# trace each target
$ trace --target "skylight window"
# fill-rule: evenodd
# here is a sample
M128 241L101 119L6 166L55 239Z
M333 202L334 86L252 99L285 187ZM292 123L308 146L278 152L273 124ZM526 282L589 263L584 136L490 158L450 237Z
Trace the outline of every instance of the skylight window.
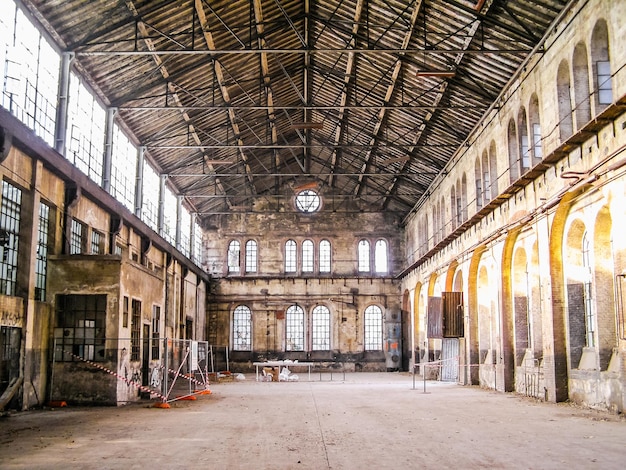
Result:
M295 201L297 209L305 213L311 213L316 211L320 208L321 202L320 197L318 193L309 189L301 191L296 195L296 199Z

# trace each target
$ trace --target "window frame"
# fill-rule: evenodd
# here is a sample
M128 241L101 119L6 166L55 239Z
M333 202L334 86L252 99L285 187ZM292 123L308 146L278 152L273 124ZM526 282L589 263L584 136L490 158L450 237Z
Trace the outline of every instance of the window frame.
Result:
M285 313L285 351L290 352L302 352L307 350L306 337L306 314L303 308L299 304L295 304L288 307Z
M332 339L331 330L331 313L329 308L325 305L317 305L311 310L311 351L329 351L331 348Z
M364 319L363 323L364 333L364 339L363 343L365 351L383 351L383 312L381 307L375 304L371 304L364 311Z
M232 313L232 351L252 351L252 341L253 337L252 332L253 325L252 320L252 310L246 305L241 304L237 306ZM240 329L240 325L243 329L243 336L239 335ZM238 337L243 340L238 341Z

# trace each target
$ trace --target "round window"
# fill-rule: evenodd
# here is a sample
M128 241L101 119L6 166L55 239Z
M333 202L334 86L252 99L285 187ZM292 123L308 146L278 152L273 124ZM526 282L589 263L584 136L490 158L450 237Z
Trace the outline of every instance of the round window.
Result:
M321 202L320 197L318 193L309 189L301 191L296 195L295 203L296 201L296 206L301 212L309 213L317 211L320 207Z

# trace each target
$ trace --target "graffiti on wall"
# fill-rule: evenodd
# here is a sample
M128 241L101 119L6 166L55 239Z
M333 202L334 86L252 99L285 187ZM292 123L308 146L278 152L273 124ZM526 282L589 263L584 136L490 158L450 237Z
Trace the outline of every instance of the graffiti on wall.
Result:
M12 311L0 310L0 325L5 326L18 327L23 328L23 314L18 311Z

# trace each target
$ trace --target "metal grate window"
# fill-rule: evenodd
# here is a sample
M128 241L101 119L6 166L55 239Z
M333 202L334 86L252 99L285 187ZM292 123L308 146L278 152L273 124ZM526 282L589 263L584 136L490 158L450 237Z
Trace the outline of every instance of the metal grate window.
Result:
M242 351L249 351L252 349L251 344L251 337L252 317L251 310L246 306L240 305L233 311L233 350Z
M330 350L330 310L325 306L315 306L312 312L312 322L311 326L312 334L312 350Z
M55 359L59 361L77 361L81 360L100 361L105 361L105 329L106 307L106 295L58 295L57 300L56 326L54 331L55 341Z
M141 215L142 221L155 231L158 231L158 218L159 196L160 180L156 171L149 165L147 161L144 161L143 169L142 202Z
M21 215L21 190L2 180L2 200L0 208L0 248L1 252L0 265L0 294L11 295L15 295L18 266L19 235Z
M246 272L257 272L257 242L254 240L249 240L246 242L245 261L245 266Z
M104 153L106 113L104 109L97 101L81 80L76 74L71 73L67 116L67 125L65 157L87 175L93 181L101 185Z
M2 18L0 22L0 67L2 75L0 104L31 129L49 145L54 146L54 136L60 59L59 55L41 34L20 8L16 8L16 3L3 1L2 6Z
M382 350L383 343L382 332L383 334L382 319L382 312L381 308L375 305L367 307L364 314L364 335L365 351L377 351Z
M135 186L137 166L137 150L117 124L113 125L113 139L111 159L111 169L110 194L123 204L130 211L134 211Z
M370 243L366 240L360 240L358 246L358 272L370 272Z
M314 243L310 240L305 240L302 245L302 272L313 272L314 268Z
M285 245L285 272L297 272L297 246L295 240L288 240Z
M152 340L151 355L151 359L156 360L160 359L160 325L161 311L161 307L157 305L153 305L152 324Z
M319 273L327 273L331 272L331 243L327 240L321 240L319 247Z
M203 259L202 245L203 239L203 235L201 226L197 223L193 223L194 237L193 260L196 265L201 266Z
M50 207L41 202L39 210L39 218L38 231L37 248L35 268L35 300L42 301L46 301L46 285L47 273L48 251L48 244L50 225Z
M286 312L286 324L285 328L286 336L286 351L304 351L304 311L299 305L293 305L288 308Z
M141 319L141 301L133 299L131 305L131 361L138 361L140 358L140 349Z
M93 230L91 235L91 254L102 254L103 252L103 237L101 233L97 231Z
M597 64L598 90L598 100L600 104L611 104L613 100L611 74L610 65L610 61L598 61Z
M70 254L79 254L83 253L84 241L84 235L85 229L84 225L75 219L71 219L70 245Z

